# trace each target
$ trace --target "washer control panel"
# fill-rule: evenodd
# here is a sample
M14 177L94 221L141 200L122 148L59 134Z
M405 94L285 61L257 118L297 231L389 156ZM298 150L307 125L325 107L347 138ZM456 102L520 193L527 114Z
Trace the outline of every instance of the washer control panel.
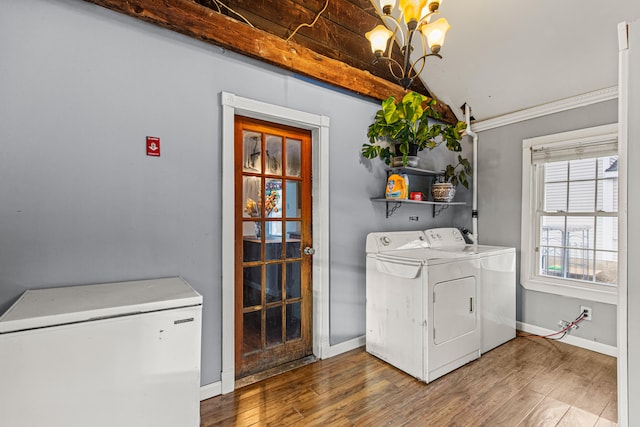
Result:
M428 247L428 243L423 232L419 230L417 231L383 232L371 233L367 236L366 247L366 253L376 253L397 250L423 248Z
M434 248L441 247L462 246L466 245L466 242L460 231L456 228L437 228L425 230L425 234L430 247Z

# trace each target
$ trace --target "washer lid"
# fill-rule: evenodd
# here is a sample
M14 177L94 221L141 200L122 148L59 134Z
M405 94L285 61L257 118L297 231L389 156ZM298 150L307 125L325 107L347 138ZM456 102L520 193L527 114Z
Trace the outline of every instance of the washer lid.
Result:
M390 262L411 263L411 262L416 263L425 264L435 260L439 260L443 259L448 260L462 258L466 256L462 253L437 250L428 248L422 249L409 249L392 251L371 255L378 259Z
M202 297L180 277L90 285L30 290L25 291L22 295L0 318L0 334L10 332L121 316L202 304Z

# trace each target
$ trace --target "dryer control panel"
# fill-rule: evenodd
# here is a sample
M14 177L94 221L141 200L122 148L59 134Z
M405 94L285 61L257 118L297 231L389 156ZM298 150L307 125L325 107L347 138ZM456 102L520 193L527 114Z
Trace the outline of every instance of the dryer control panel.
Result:
M425 230L426 238L431 248L459 246L465 246L466 242L460 231L456 228L437 228Z

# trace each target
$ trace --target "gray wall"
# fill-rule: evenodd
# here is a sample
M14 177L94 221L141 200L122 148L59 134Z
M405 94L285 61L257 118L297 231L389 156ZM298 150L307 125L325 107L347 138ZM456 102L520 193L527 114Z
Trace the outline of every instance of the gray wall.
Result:
M519 271L520 255L522 179L522 143L524 139L617 122L617 101L612 100L486 131L479 133L478 154L478 164L479 176L478 180L479 218L478 223L480 243L493 245L510 246L517 248ZM572 320L580 314L580 305L587 305L593 308L593 322L582 322L580 329L573 331L572 335L610 345L616 347L616 306L526 290L518 285L517 290L517 319L525 323L557 331L559 320Z
M640 140L640 120L637 119L640 115L640 20L636 20L629 27L629 56L628 129L628 180L630 184L628 190L628 230L627 234L628 244L628 300L627 327L628 341L628 388L629 426L640 425L640 364L636 361L640 360L640 335L636 329L640 322L640 312L636 308L640 302L640 289L637 278L640 277L640 266L638 262L640 258L640 222L637 217L640 213L640 193L635 185L640 179L640 171L637 166L640 162L640 148L638 144Z
M335 344L364 335L364 243L367 232L397 229L419 229L451 224L468 226L468 208L449 209L433 220L430 209L405 205L391 219L384 219L383 204L375 205L368 199L383 193L385 178L379 164L372 165L359 156L366 130L380 104L341 92L254 61L78 0L18 0L0 2L0 242L0 313L10 306L25 289L181 275L204 296L202 385L221 379L221 140L219 95L221 91L330 117L330 342ZM143 145L146 135L161 137L162 157L146 157ZM448 153L434 153L436 160L447 159ZM408 220L409 215L419 215L418 222ZM468 191L459 196L469 199Z

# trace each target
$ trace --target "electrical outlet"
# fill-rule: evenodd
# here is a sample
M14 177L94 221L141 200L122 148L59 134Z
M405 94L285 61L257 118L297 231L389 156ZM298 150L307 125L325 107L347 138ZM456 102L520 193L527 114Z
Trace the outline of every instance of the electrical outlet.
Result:
M559 327L563 329L564 329L570 326L570 328L568 329L574 330L578 329L580 325L576 324L572 324L572 322L564 320L560 320L558 323Z
M592 321L593 316L592 315L592 308L587 306L581 306L580 309L581 313L585 313L584 316L584 320L591 321Z

